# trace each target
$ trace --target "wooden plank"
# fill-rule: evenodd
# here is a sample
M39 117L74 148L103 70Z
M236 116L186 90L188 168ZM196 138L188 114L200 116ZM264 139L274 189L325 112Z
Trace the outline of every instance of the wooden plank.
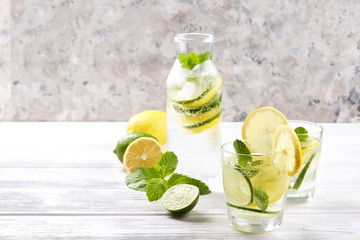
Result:
M160 201L156 202L148 202L145 193L124 188L125 189L78 189L74 190L64 189L18 189L0 190L0 215L10 215L15 214L20 215L39 214L72 214L76 215L85 214L141 214L145 215L152 214L162 214L167 213L162 207ZM312 202L304 204L288 204L286 207L286 213L309 213L318 214L339 212L346 213L360 213L360 191L355 185L353 189L333 188L330 189L318 188L315 193L315 197ZM223 192L214 192L209 195L201 196L198 204L193 211L198 214L226 214L225 199Z
M115 168L0 168L0 189L11 189L15 188L30 189L52 189L56 188L69 189L116 189L126 187L124 183L126 174L122 166ZM346 165L341 164L336 168L321 168L318 177L318 187L329 188L337 187L338 188L351 189L355 186L360 186L360 178L358 177L359 167L349 167Z
M318 215L308 214L289 214L284 217L283 225L276 231L265 234L260 234L250 235L237 232L229 226L226 215L206 215L193 213L177 217L172 216L168 214L160 215L136 215L130 216L126 215L114 216L65 216L61 215L57 216L6 216L0 217L0 237L6 239L109 239L189 239L294 239L354 239L359 238L360 214L338 213L334 213Z

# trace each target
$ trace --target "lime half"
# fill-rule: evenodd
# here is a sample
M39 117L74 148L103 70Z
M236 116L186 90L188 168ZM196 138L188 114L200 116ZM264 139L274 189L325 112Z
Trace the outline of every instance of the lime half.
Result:
M128 145L137 139L141 137L149 137L153 138L157 140L155 137L147 133L141 132L133 132L125 135L119 140L114 150L113 151L117 156L121 162L122 164L123 162L123 156L125 152Z
M185 184L180 184L172 187L167 190L162 197L161 201L164 208L169 211L169 212L178 214L181 213L186 213L192 210L196 205L198 201L199 197L199 192L200 194L199 188L193 185Z

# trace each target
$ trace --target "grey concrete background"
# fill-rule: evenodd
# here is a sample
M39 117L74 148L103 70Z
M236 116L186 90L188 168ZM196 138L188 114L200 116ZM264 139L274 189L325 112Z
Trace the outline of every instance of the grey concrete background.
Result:
M208 1L202 0L192 1L92 0L0 0L0 121L127 121L132 114L149 109L165 110L166 88L166 79L175 58L174 34L188 32L200 32L214 34L216 41L214 49L214 60L224 79L223 121L242 121L251 110L260 106L269 105L276 107L290 119L299 119L320 122L360 122L360 1L355 0L313 1L260 0L238 1Z

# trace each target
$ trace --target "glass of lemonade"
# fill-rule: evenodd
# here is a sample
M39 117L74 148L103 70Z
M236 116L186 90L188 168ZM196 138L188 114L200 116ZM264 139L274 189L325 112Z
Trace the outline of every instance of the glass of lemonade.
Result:
M287 197L287 202L294 203L300 203L309 201L313 198L315 189L315 184L317 172L320 160L322 141L323 127L318 124L310 122L305 121L293 120L289 120L288 123L296 132L300 142L302 154L302 165L300 171L294 176L290 177L290 181L289 186Z
M212 187L215 183L220 182L221 137L220 132L220 124L222 116L222 79L213 61L212 57L214 37L210 34L194 33L184 33L175 36L176 56L175 61L169 74L167 80L167 149L177 153L179 160L178 170L182 173L201 179Z
M289 180L286 164L275 164L271 155L258 153L248 154L237 154L234 147L233 142L229 142L222 145L222 166L223 184L227 207L228 217L229 221L233 228L239 231L253 233L271 231L277 229L282 223L284 207Z

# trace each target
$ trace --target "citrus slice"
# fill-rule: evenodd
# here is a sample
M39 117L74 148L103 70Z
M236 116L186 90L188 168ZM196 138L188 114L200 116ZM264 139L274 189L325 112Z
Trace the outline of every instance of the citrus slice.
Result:
M287 171L287 169L285 165L276 166L271 155L259 156L253 157L253 161L262 161L262 164L258 165L253 169L258 169L258 172L250 179L254 188L257 188L265 191L268 197L269 205L273 204L273 203L278 201L284 195L287 190L289 181L289 177ZM249 206L254 208L256 204L255 202Z
M219 123L221 122L222 116L222 111L219 112L210 118L202 122L191 125L183 126L188 132L195 134L197 134L209 129L215 126Z
M158 162L163 154L163 150L161 144L156 140L152 138L148 137L140 137L129 144L124 154L123 160L123 164L125 169L128 174L134 171L140 167L154 167Z
M223 180L224 190L226 197L227 203L238 206L247 206L253 202L253 188L251 182L244 172L237 166L233 163L229 162L228 164L223 166Z
M293 176L300 170L302 163L302 155L301 150L300 143L297 136L292 128L288 125L283 124L278 127L273 137L273 154L272 152L274 164L277 166L282 166L285 164L287 168L287 172L289 176Z
M193 88L197 90L197 92L192 95L198 95L194 98L186 99L173 99L174 102L181 105L186 108L195 108L199 107L203 105L212 99L213 96L217 93L220 88L221 91L222 82L222 78L218 75L213 76L209 75L208 76L204 76L191 79L189 79L187 84L191 85L190 84L194 85ZM200 93L196 93L199 91L200 91Z
M291 188L297 190L299 189L303 181L308 170L311 163L316 155L315 152L309 159L302 170L301 171L298 176L294 184Z
M199 188L193 185L185 184L180 184L172 187L167 190L163 195L161 199L162 204L165 209L172 213L186 213L192 210L196 205L198 201L200 193Z
M301 142L302 156L302 165L305 165L309 160L313 154L318 152L319 150L320 152L320 144L319 140L315 138L312 138L305 142Z
M256 109L247 116L244 122L242 130L242 136L245 141L247 146L252 153L271 153L273 145L273 136L276 130L279 125L288 123L286 118L281 112L276 109L272 107L262 107Z
M141 137L150 137L156 139L155 137L149 134L142 132L132 132L134 133L129 133L120 138L114 150L113 151L117 156L121 163L123 163L123 156L129 144L135 140Z

